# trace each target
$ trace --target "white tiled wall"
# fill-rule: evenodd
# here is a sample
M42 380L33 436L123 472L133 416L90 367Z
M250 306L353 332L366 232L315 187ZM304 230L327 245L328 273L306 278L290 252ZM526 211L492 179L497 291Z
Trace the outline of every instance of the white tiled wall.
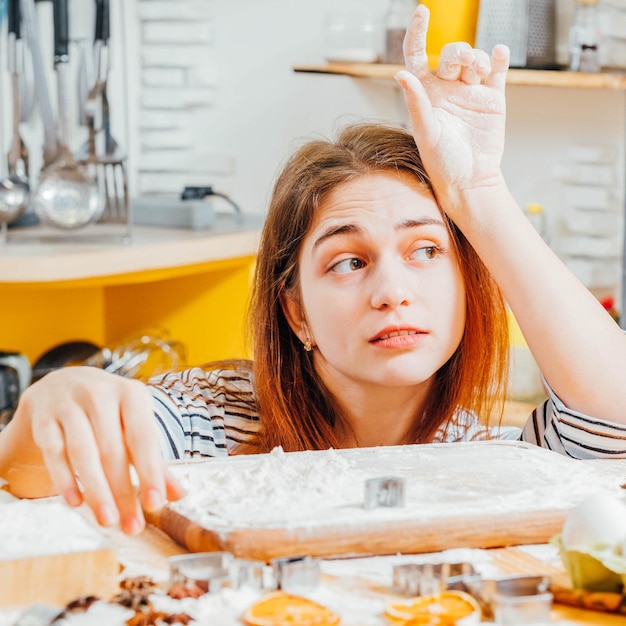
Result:
M226 152L221 153L210 145L208 122L210 109L215 105L218 77L215 43L214 5L212 1L179 0L175 3L141 0L136 5L137 26L140 36L138 90L137 110L138 130L138 147L134 161L137 193L154 192L178 193L186 184L211 185L213 175L231 173L234 159Z

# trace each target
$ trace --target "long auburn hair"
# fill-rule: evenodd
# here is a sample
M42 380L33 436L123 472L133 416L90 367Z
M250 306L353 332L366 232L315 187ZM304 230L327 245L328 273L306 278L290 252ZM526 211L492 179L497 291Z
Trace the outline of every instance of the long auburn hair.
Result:
M298 261L301 244L327 194L340 184L374 172L390 170L406 170L432 190L413 137L403 129L380 124L362 123L347 126L334 141L311 140L293 154L276 180L260 244L249 314L251 337L254 353L254 379L262 427L257 440L246 451L264 452L280 445L287 451L340 447L332 429L341 414L338 405L315 371L312 353L304 351L301 343L288 324L281 305L281 296L287 294L298 297L299 283ZM439 428L449 426L459 414L459 409L476 413L485 425L501 419L508 371L508 329L505 305L500 291L477 254L463 235L442 211L458 256L466 291L466 324L463 337L455 353L437 372L421 414L415 416L415 443L431 442Z

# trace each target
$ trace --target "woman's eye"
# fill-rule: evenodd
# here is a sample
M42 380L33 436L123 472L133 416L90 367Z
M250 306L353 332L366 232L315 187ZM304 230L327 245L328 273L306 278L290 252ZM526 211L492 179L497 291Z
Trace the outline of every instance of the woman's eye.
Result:
M349 258L341 261L332 266L331 270L338 273L347 273L355 271L360 269L364 267L365 263L361 260L357 258Z
M421 261L425 261L434 259L441 250L436 246L425 246L414 251L411 256L416 260Z

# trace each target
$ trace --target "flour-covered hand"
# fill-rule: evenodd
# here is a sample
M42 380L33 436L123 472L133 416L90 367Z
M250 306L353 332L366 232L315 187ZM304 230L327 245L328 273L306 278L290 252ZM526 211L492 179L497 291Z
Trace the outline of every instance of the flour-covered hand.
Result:
M504 45L495 46L490 58L484 51L473 49L468 43L451 43L443 47L436 75L430 71L426 51L426 38L430 11L424 6L419 4L408 27L404 42L404 52L407 69L397 73L396 79L403 89L413 133L425 166L444 209L454 218L455 199L467 191L499 184L501 180L500 164L504 145L505 115L505 84L509 61L509 49Z
M153 414L151 396L144 384L89 367L71 367L52 372L24 391L14 417L0 437L0 469L16 494L25 497L59 494L73 507L85 502L93 511L99 523L108 526L118 523L126 533L135 534L143 528L144 522L140 501L147 510L159 509L167 500L180 498L183 491L169 472L161 455ZM138 494L130 473L133 466L139 479Z

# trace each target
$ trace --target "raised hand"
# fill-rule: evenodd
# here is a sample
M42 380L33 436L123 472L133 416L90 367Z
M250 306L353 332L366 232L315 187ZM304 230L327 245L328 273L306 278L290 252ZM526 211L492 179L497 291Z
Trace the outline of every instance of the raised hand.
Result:
M425 166L444 209L454 219L454 207L459 195L469 190L501 183L500 164L504 146L505 104L504 92L509 60L508 48L502 45L494 47L491 58L485 52L474 49L467 43L455 43L444 45L436 75L431 74L426 53L426 38L430 11L423 5L419 5L410 21L404 41L404 52L407 69L399 72L395 77L403 89L413 133Z

